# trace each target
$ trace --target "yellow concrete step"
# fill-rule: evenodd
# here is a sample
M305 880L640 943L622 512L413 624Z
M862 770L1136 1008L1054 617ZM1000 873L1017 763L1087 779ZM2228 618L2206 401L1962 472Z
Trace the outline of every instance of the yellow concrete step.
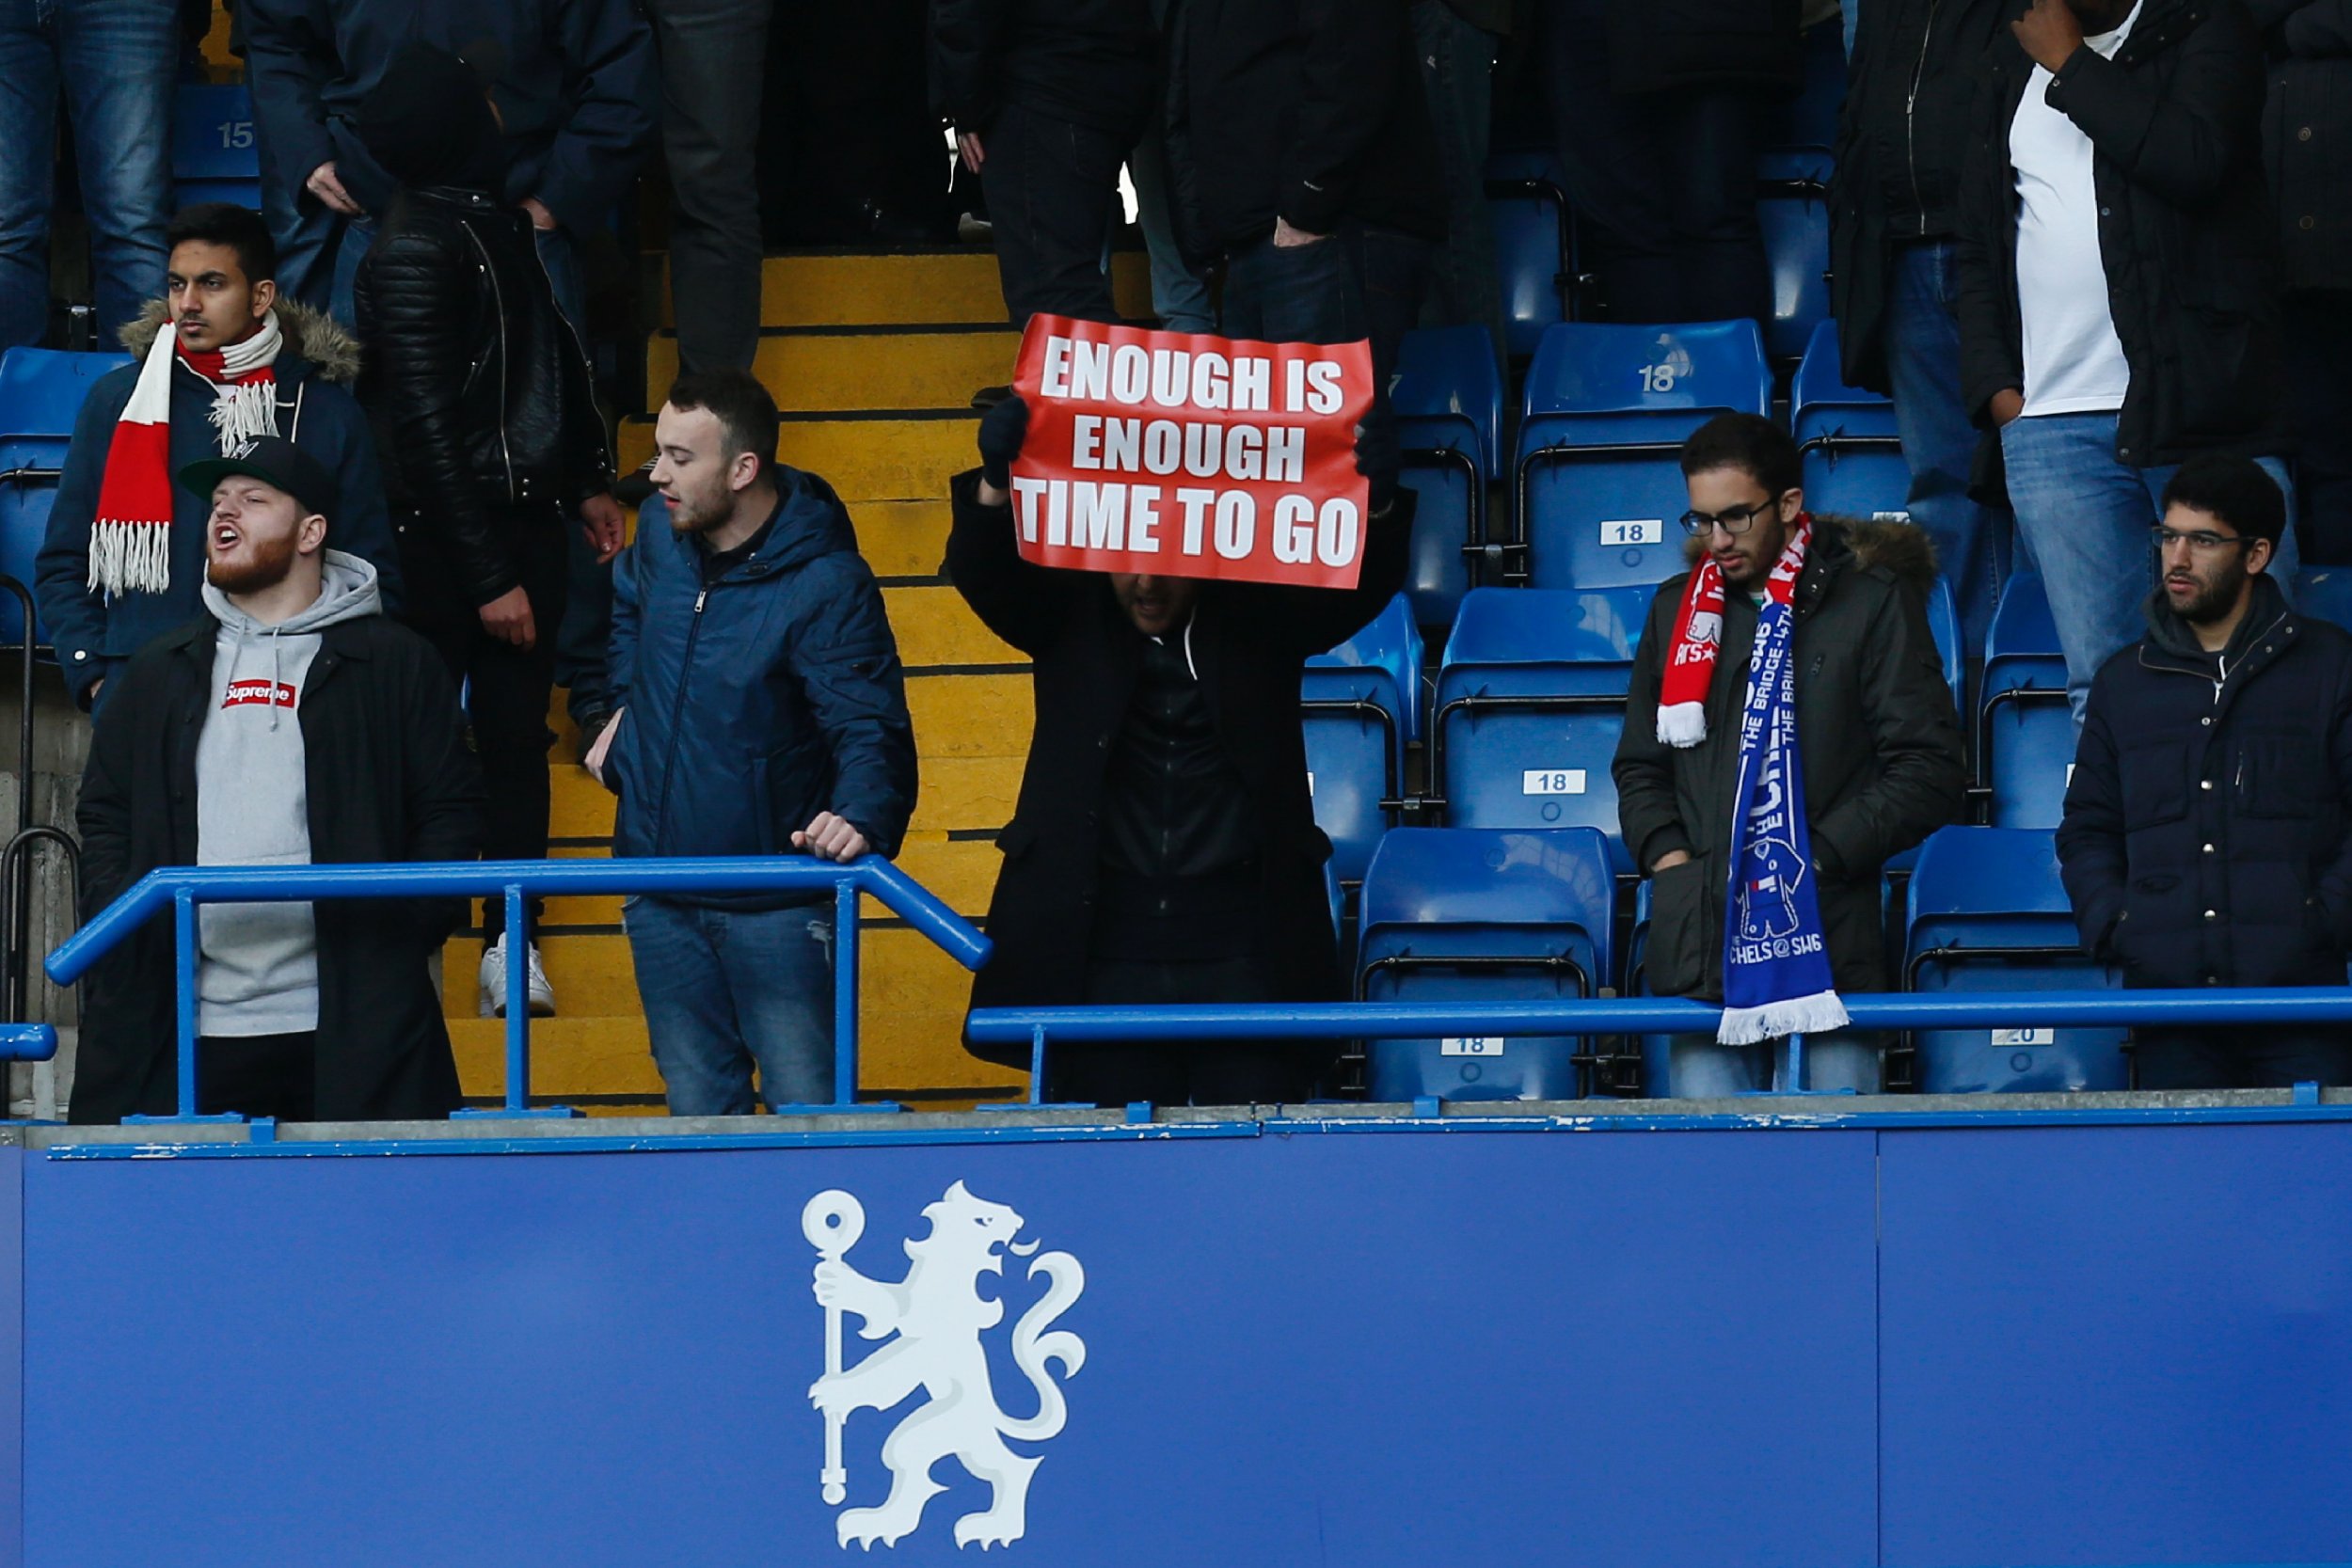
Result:
M781 462L823 476L850 505L853 518L862 500L945 500L951 476L978 463L975 443L978 415L960 410L934 418L871 417L787 420L782 427L778 451ZM622 421L619 433L620 460L626 468L636 468L653 456L651 420L636 418Z
M991 632L952 586L890 586L883 589L885 607L903 665L912 671L949 666L1027 664L1027 657Z
M861 552L872 572L882 578L936 577L942 572L951 520L951 504L944 499L936 500L867 500L851 506L851 516Z
M994 324L1007 321L996 260L992 249L981 246L928 251L856 252L810 252L767 258L762 270L762 325L771 327L882 325ZM1151 317L1149 261L1140 251L1122 250L1113 253L1114 297L1122 315L1135 321ZM665 270L662 325L674 326Z
M946 674L918 677L908 682L908 701L921 756L928 758L1025 758L1033 724L1034 707L1031 676L1023 673Z
M912 331L833 328L771 332L760 339L753 370L786 412L948 409L966 404L976 388L1010 382L1021 338L1011 330L961 329ZM659 408L679 372L675 335L664 331L648 339L646 353L646 407Z

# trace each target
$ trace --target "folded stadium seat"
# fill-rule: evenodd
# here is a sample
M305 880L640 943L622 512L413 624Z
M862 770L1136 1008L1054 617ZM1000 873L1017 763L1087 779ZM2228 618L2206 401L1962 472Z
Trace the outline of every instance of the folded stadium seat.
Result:
M1828 184L1835 163L1826 150L1800 147L1770 150L1759 156L1757 171L1757 212L1772 277L1772 315L1762 326L1768 352L1775 362L1795 363L1805 352L1816 328L1830 318Z
M2115 988L2121 977L2083 953L2057 866L2052 832L2019 829L1947 827L1930 838L1909 883L1903 989L1915 992L2054 990ZM1930 1029L1915 1034L1915 1082L1922 1093L2123 1089L2129 1081L2122 1028Z
M1757 326L1744 322L1648 326L1568 323L1548 329L1526 379L1516 469L1516 533L1528 580L1537 587L1589 589L1656 583L1683 569L1685 537L1677 520L1689 505L1677 461L1680 443L1692 431L1724 410L1768 414L1772 388Z
M1610 768L1623 723L1629 666L1655 590L1638 587L1585 591L1476 589L1468 595L1441 662L1431 726L1430 793L1451 827L1487 829L1591 827L1606 834L1614 866L1629 877L1633 869L1618 838L1617 796Z
M1497 150L1489 156L1486 172L1486 196L1492 227L1509 351L1515 361L1534 355L1546 329L1568 318L1574 277L1571 219L1562 174L1553 153L1538 150Z
M1466 588L1480 578L1483 557L1475 562L1468 551L1484 548L1491 536L1488 502L1501 448L1503 387L1490 335L1478 325L1410 332L1404 341L1391 391L1404 453L1403 482L1419 495L1406 591L1420 624L1436 629L1451 625Z
M2076 739L2067 698L2065 662L2039 576L2021 572L2006 583L1987 638L1976 750L1977 784L1990 788L1990 825L2002 828L2054 829L2061 818L2064 791L2071 776Z
M1332 868L1341 884L1359 883L1379 839L1395 819L1391 803L1403 795L1406 745L1419 737L1422 642L1407 596L1399 594L1376 619L1344 644L1308 660L1302 674L1302 720L1315 820L1334 843Z
M1607 845L1597 829L1569 829L1539 832L1406 828L1391 832L1373 859L1363 892L1358 996L1363 1000L1429 1002L1572 999L1596 995L1613 973L1612 919L1615 890ZM1368 1092L1374 1101L1577 1098L1586 1091L1584 1053L1576 1037L1465 1037L1369 1042Z
M2306 567L2296 578L2294 592L2296 609L2331 623L2352 631L2352 566Z
M260 177L254 122L248 91L243 85L183 84L177 87L173 107L171 156L175 204L181 208L199 202L221 201L254 209L261 207Z
M1825 320L1815 326L1791 388L1791 427L1803 455L1806 504L1814 513L1882 519L1908 516L1907 500L1910 479L1890 399L1843 383L1836 324Z
M0 572L31 587L33 570L76 416L95 380L130 359L123 354L79 354L20 346L0 356ZM23 638L22 609L14 595L0 592L0 642L16 643ZM45 632L37 628L37 642L45 648L49 641Z

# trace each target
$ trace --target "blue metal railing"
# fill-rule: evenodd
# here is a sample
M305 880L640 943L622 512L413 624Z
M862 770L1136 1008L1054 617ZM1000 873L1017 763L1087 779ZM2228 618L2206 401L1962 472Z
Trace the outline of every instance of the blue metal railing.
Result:
M196 1096L197 989L197 907L201 904L362 898L453 898L504 895L508 930L524 930L526 899L554 895L708 895L830 888L835 899L834 1094L837 1106L853 1105L857 1078L859 895L871 895L967 969L978 970L992 952L989 940L923 886L879 856L840 864L798 857L645 859L163 868L150 873L94 916L52 953L43 967L61 987L74 984L103 957L168 906L175 917L178 1074L178 1113L168 1120L199 1120ZM529 1007L509 1006L506 1020L506 1098L500 1115L529 1115ZM0 1054L7 1054L8 1036L0 1030Z
M1215 1005L1167 1007L1091 1006L974 1009L965 1029L975 1045L1030 1045L1032 1104L1043 1102L1048 1041L1069 1044L1143 1038L1167 1040L1417 1038L1490 1035L1583 1036L1714 1033L1723 1015L1720 1006L1671 997L1547 1001ZM1893 1030L1947 1028L2134 1025L2259 1027L2311 1023L2352 1024L2352 987L1854 994L1843 998L1852 1028ZM1785 1082L1802 1084L1803 1039L1787 1040Z

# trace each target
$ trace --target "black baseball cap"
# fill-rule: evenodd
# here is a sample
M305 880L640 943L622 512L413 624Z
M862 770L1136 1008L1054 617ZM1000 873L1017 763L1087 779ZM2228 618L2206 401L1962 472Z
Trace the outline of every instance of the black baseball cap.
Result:
M194 495L208 498L222 480L234 476L255 477L293 497L310 514L326 515L338 488L324 466L292 440L274 435L248 439L225 455L190 464L180 471L177 482Z

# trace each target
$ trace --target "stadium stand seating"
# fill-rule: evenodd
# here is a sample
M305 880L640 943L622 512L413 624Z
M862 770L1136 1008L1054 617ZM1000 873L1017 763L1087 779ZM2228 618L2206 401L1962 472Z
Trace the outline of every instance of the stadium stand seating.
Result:
M1904 946L1904 990L1921 992L1977 990L2022 991L2113 988L2120 978L2083 953L2058 871L2052 832L2020 829L1949 827L1930 837L1910 879ZM2122 1028L1921 1030L1914 1038L1915 1085L1926 1093L2115 1089L2129 1086Z
M1391 832L1373 859L1363 892L1358 995L1375 1001L1533 1000L1593 996L1614 974L1612 926L1614 888L1608 847L1597 830L1514 832L1405 828ZM1487 1037L1376 1041L1369 1045L1368 1089L1373 1100L1567 1099L1587 1091L1586 1053L1574 1037Z
M1679 444L1694 428L1724 410L1769 413L1772 387L1756 325L1743 322L1638 327L1570 322L1548 330L1527 376L1516 467L1516 530L1529 582L1537 587L1587 589L1658 583L1681 569L1685 538L1677 520L1689 504L1677 459Z
M1553 154L1544 150L1497 150L1490 154L1486 172L1486 194L1493 229L1509 351L1515 361L1534 355L1545 331L1569 317L1574 297L1573 227L1563 177Z
M1988 635L1977 733L1976 763L1979 786L1990 789L1990 824L2001 828L2051 829L2058 825L2076 741L2066 694L2065 664L2043 591L2037 575L2020 573L2007 582Z
M1406 746L1418 737L1422 647L1409 600L1400 594L1375 620L1346 643L1309 659L1302 674L1302 720L1315 818L1335 846L1331 868L1342 885L1359 883L1381 835L1396 819L1392 803L1404 794Z
M249 94L243 85L183 84L177 88L173 106L171 156L175 203L182 207L200 202L223 201L258 210L261 200L258 152Z
M1791 429L1803 454L1806 504L1815 513L1872 518L1906 515L1909 478L1891 401L1881 394L1847 386L1842 378L1836 324L1824 320L1814 328L1791 388Z
M1767 151L1759 157L1757 182L1758 212L1772 284L1772 317L1762 325L1767 350L1776 362L1794 362L1804 354L1815 329L1829 320L1829 232L1828 184L1834 163L1827 150L1813 148L1788 148Z
M2298 575L2294 591L2296 608L2352 631L2352 568L2331 567L2309 568Z
M35 558L41 542L71 434L82 404L96 380L129 358L123 354L79 354L20 346L0 358L0 572L31 587ZM13 594L0 594L0 641L18 643L24 636L22 609ZM37 642L46 647L48 636L37 627Z
M1486 546L1492 537L1489 499L1502 447L1503 385L1490 336L1483 327L1472 325L1414 332L1406 338L1391 391L1404 453L1403 482L1419 496L1406 590L1420 624L1438 629L1450 626L1465 591L1483 577L1484 557L1474 560L1465 551Z
M1609 768L1623 722L1629 670L1654 590L1637 587L1585 591L1479 589L1469 594L1441 661L1431 725L1430 791L1451 827L1485 829L1592 827L1608 836L1613 863L1629 875L1632 869L1618 840L1616 790Z

